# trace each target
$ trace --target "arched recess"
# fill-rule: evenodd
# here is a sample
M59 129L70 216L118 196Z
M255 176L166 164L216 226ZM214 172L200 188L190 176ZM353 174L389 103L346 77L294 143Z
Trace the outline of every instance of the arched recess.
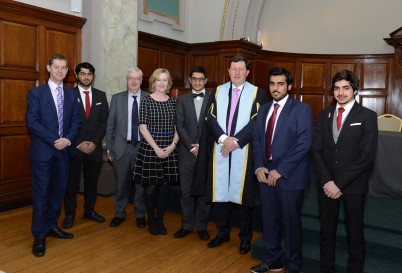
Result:
M243 0L226 0L221 31L221 40L237 40L248 37L250 42L257 43L257 38L261 13L265 0L241 1Z

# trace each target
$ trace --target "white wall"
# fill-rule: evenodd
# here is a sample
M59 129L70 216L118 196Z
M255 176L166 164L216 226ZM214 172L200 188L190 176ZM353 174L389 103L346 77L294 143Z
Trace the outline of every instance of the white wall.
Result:
M279 1L273 0L267 0L264 5L260 21L260 28L262 32L263 49L274 51L300 53L352 54L370 54L393 53L395 49L385 43L383 39L388 37L391 32L402 26L402 0L385 0L381 1L369 0L339 0L333 1L311 0L283 0Z
M82 17L82 12L76 13L78 12L72 12L71 9L71 0L14 0L16 1L36 6L56 11L69 14L72 15Z
M225 6L226 0L183 0L185 5L185 22L184 31L173 30L170 25L155 21L152 23L140 20L138 22L138 29L141 31L153 34L188 43L195 43L219 41L223 14Z

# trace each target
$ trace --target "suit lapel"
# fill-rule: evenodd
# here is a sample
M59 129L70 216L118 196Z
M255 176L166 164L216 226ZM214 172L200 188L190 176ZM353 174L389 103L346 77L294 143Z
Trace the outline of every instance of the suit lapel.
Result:
M57 111L56 107L52 94L52 92L48 83L46 83L45 88L46 91L45 94L44 93L46 99L56 118L57 120Z
M342 139L347 133L350 129L351 126L350 126L356 118L360 112L359 108L359 104L356 102L355 102L351 110L345 120L339 135L338 142L342 140Z
M77 97L79 105L80 105L80 108L81 116L84 115L86 119L86 115L83 102L80 94L78 86L74 88L74 91Z
M206 108L208 104L209 99L209 95L206 91L205 94L203 102L200 113L200 118L198 122L200 122L200 123L204 121L202 120L203 118L202 114L206 112Z

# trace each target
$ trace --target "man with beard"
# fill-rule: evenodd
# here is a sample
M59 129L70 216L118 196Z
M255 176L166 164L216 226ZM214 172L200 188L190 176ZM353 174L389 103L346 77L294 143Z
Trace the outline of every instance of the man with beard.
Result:
M253 135L253 145L260 148L254 150L254 163L255 171L259 184L262 209L263 239L266 255L263 262L251 268L251 272L258 273L273 271L278 271L285 267L285 273L298 273L302 266L302 231L301 214L304 191L310 185L308 154L312 143L313 131L312 109L307 105L291 98L288 93L293 81L291 74L285 69L280 67L275 67L270 70L268 75L270 92L274 101L264 105L259 109ZM283 256L281 245L283 231L285 241L285 252Z
M75 72L78 83L74 90L77 97L77 103L80 110L81 120L81 127L78 136L73 144L76 149L76 157L72 159L67 188L64 199L65 218L62 225L65 228L72 228L76 212L77 200L76 202L77 186L81 172L81 168L83 170L84 194L84 218L97 222L104 222L105 218L96 212L94 208L96 200L98 178L102 163L102 141L105 135L109 108L105 92L96 89L91 86L95 76L95 69L90 63L84 62L76 66Z

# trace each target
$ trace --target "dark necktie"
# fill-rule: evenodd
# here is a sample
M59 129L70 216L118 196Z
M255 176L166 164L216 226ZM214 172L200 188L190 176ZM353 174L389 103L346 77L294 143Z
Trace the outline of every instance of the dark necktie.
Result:
M90 102L89 91L83 91L85 95L85 110L87 119L89 118L90 112Z
M266 136L266 154L267 160L270 160L271 156L272 139L274 130L275 123L277 115L277 111L280 105L277 103L275 103L273 112L270 117L267 125Z
M340 130L342 123L342 113L346 110L342 107L339 107L338 110L338 114L336 122L337 122L337 127L338 131Z
M64 108L63 91L61 86L59 86L56 88L57 92L57 109L59 128L59 135L62 139L63 135L63 112Z
M132 96L134 100L133 102L132 109L132 126L131 143L135 146L137 145L138 141L138 111L137 96Z
M193 93L193 98L202 97L204 97L204 93L202 92L198 93L197 95L197 93Z

